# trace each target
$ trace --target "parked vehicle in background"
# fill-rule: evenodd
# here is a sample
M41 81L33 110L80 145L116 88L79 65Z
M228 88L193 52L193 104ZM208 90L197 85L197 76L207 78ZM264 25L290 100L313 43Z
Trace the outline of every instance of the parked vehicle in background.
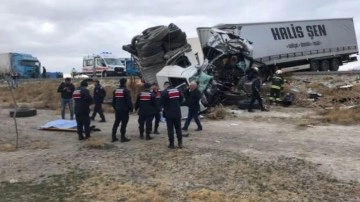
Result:
M23 78L27 79L32 78L38 78L40 77L41 65L40 61L35 57L30 54L18 53L1 53L0 56L0 77L4 75L9 75L11 71L13 71L17 72L18 76L19 79Z
M133 57L129 57L131 58L120 58L121 61L124 66L125 66L126 70L126 75L129 76L135 76L139 75L139 70Z
M100 76L105 77L110 76L125 75L126 73L126 69L124 65L121 61L119 57L114 56L112 53L108 52L101 52L103 53L90 55L83 57L83 65L82 72L78 74L83 74L91 76Z
M207 47L212 36L211 32L214 28L235 34L249 41L252 45L252 57L266 67L274 72L276 67L286 72L302 70L319 71L337 71L341 65L354 60L349 55L358 53L358 49L354 23L352 18L340 18L338 19L328 19L278 22L251 23L229 24L222 24L211 27L203 27L197 28L199 38L205 59L209 57L209 53ZM231 39L227 42L230 46Z
M46 74L46 78L53 78L51 79L56 78L63 78L63 72L47 72Z

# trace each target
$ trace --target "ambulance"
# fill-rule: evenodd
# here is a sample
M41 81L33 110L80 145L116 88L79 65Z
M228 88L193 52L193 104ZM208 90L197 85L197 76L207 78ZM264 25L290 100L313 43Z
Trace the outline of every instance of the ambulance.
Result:
M84 56L83 59L83 65L82 74L92 76L103 76L101 77L115 76L126 75L126 68L123 62L122 62L120 58L114 55L110 52L101 52L103 53Z

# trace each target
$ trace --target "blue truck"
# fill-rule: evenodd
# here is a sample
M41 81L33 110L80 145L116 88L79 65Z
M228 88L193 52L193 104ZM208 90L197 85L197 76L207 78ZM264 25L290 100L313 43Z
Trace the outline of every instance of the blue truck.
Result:
M134 59L132 57L130 58L120 58L121 63L125 66L126 70L126 75L129 76L135 76L139 75L139 71Z
M18 74L18 78L22 78L26 79L33 78L39 78L41 74L40 75L41 69L41 64L39 60L35 57L30 54L18 53L0 53L0 77L7 75L10 75L11 72L15 72Z

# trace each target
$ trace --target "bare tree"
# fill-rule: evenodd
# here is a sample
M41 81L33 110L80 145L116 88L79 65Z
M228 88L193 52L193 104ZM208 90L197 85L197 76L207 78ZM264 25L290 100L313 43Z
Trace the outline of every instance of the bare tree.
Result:
M12 83L12 79L11 77L4 74L3 77L6 82L7 82L10 93L12 97L13 102L15 109L13 116L14 123L15 127L16 135L16 148L18 148L19 142L19 136L17 124L16 114L18 110L18 106L14 95Z

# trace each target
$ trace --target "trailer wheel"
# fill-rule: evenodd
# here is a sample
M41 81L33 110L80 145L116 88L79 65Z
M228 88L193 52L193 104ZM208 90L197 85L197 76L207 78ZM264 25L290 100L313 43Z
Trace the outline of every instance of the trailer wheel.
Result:
M331 60L330 69L332 71L338 71L340 64L339 60L336 58L335 58Z
M320 67L320 71L329 71L330 64L328 60L322 60L321 63Z
M317 72L319 69L319 61L315 60L312 60L310 63L310 67L311 71Z

